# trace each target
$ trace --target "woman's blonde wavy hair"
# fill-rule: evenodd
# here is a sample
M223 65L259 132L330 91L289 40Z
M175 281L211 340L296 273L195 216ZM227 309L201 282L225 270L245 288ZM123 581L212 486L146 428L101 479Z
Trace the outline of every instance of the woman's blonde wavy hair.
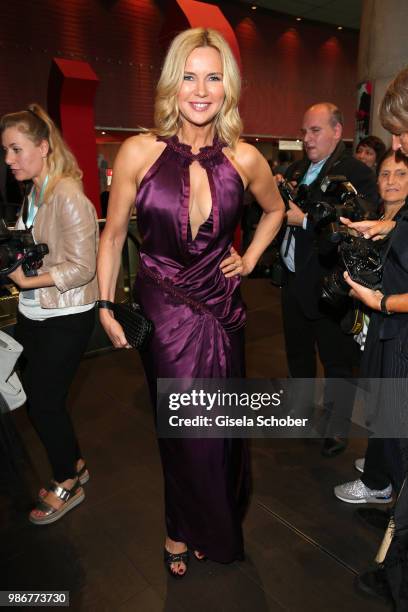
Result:
M50 117L40 105L34 103L28 106L26 110L21 111L4 115L0 121L0 133L2 133L8 128L14 127L22 133L36 145L38 145L44 140L48 141L49 148L47 156L48 182L44 195L44 200L50 195L59 179L69 177L79 182L82 180L82 173L74 156L64 141L58 129Z
M233 147L237 144L242 130L242 123L238 109L238 103L241 86L241 80L240 73L232 52L222 35L214 29L195 28L181 32L172 42L165 59L161 75L156 89L155 110L154 117L155 127L152 131L158 135L168 137L176 134L181 124L181 119L177 100L177 96L182 83L186 60L191 52L198 47L214 47L220 54L222 62L225 97L223 105L215 118L215 129L220 140Z
M408 131L408 67L405 67L395 78L388 87L380 107L380 120L384 128L392 133L398 133L402 131Z

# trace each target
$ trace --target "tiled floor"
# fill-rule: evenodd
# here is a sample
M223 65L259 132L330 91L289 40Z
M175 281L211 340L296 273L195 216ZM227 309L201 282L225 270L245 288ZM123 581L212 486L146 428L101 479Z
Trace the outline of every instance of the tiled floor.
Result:
M344 454L334 459L322 459L317 441L259 439L252 442L253 497L244 525L247 557L245 561L228 565L191 561L187 577L176 582L166 575L162 562L163 528L163 505L161 471L148 399L138 355L133 350L107 353L84 360L70 398L72 413L91 474L84 503L55 525L39 528L28 523L26 516L36 492L49 475L44 453L22 409L12 414L12 423L20 434L27 456L20 461L20 476L12 479L5 458L0 473L0 523L2 530L0 545L0 589L37 589L70 590L72 610L103 612L107 611L174 612L178 611L245 612L288 611L299 612L354 611L369 612L388 608L361 597L353 591L353 577L373 559L380 537L359 525L353 515L355 507L336 500L332 490L334 485L357 476L352 462L364 452L364 442L354 440ZM279 310L279 292L263 280L247 280L244 286L244 295L248 304L247 367L249 377L283 377L287 374Z

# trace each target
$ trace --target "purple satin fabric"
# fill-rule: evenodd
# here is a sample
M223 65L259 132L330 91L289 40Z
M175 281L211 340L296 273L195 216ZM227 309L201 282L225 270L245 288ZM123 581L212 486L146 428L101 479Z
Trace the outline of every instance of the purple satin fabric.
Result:
M142 180L136 200L138 224L143 240L140 269L135 284L135 295L147 316L154 322L155 330L148 352L142 356L153 402L156 401L156 378L207 378L240 377L244 375L244 352L243 331L245 312L239 289L240 277L226 278L219 268L221 261L229 256L234 232L242 213L244 188L241 178L221 149L225 146L217 139L211 147L203 147L196 156L175 137L163 140L167 146ZM160 439L159 443L165 480L166 520L169 538L184 542L216 561L227 562L242 557L243 550L240 520L247 497L248 458L245 444L238 440ZM195 159L206 170L212 197L212 209L209 218L200 226L196 239L192 239L189 223L190 176L188 167Z

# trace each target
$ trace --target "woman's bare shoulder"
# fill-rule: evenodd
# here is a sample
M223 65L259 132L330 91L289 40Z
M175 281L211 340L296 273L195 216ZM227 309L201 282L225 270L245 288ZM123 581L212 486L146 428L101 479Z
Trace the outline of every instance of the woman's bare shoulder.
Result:
M256 147L242 140L240 140L237 144L234 150L234 153L238 161L243 165L257 163L262 155L261 154Z
M142 153L145 155L152 151L155 149L160 148L161 144L157 139L155 135L150 132L145 132L132 136L126 139L121 146L121 152L132 154L138 154Z
M115 162L115 171L117 175L119 171L123 177L127 176L131 180L139 184L146 171L159 156L165 147L165 143L158 140L153 133L145 132L126 139L118 152Z
M229 147L223 150L225 154L236 169L240 175L244 185L246 187L250 181L256 167L262 157L258 150L253 146L243 141L239 141L234 148Z

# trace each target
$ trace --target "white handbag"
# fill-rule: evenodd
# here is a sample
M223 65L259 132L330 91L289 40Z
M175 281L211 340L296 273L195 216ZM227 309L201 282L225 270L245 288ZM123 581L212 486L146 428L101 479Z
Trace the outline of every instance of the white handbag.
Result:
M19 356L23 352L23 347L11 336L0 330L0 411L5 412L16 409L26 401L26 395L19 379L17 375L14 371L15 364Z

